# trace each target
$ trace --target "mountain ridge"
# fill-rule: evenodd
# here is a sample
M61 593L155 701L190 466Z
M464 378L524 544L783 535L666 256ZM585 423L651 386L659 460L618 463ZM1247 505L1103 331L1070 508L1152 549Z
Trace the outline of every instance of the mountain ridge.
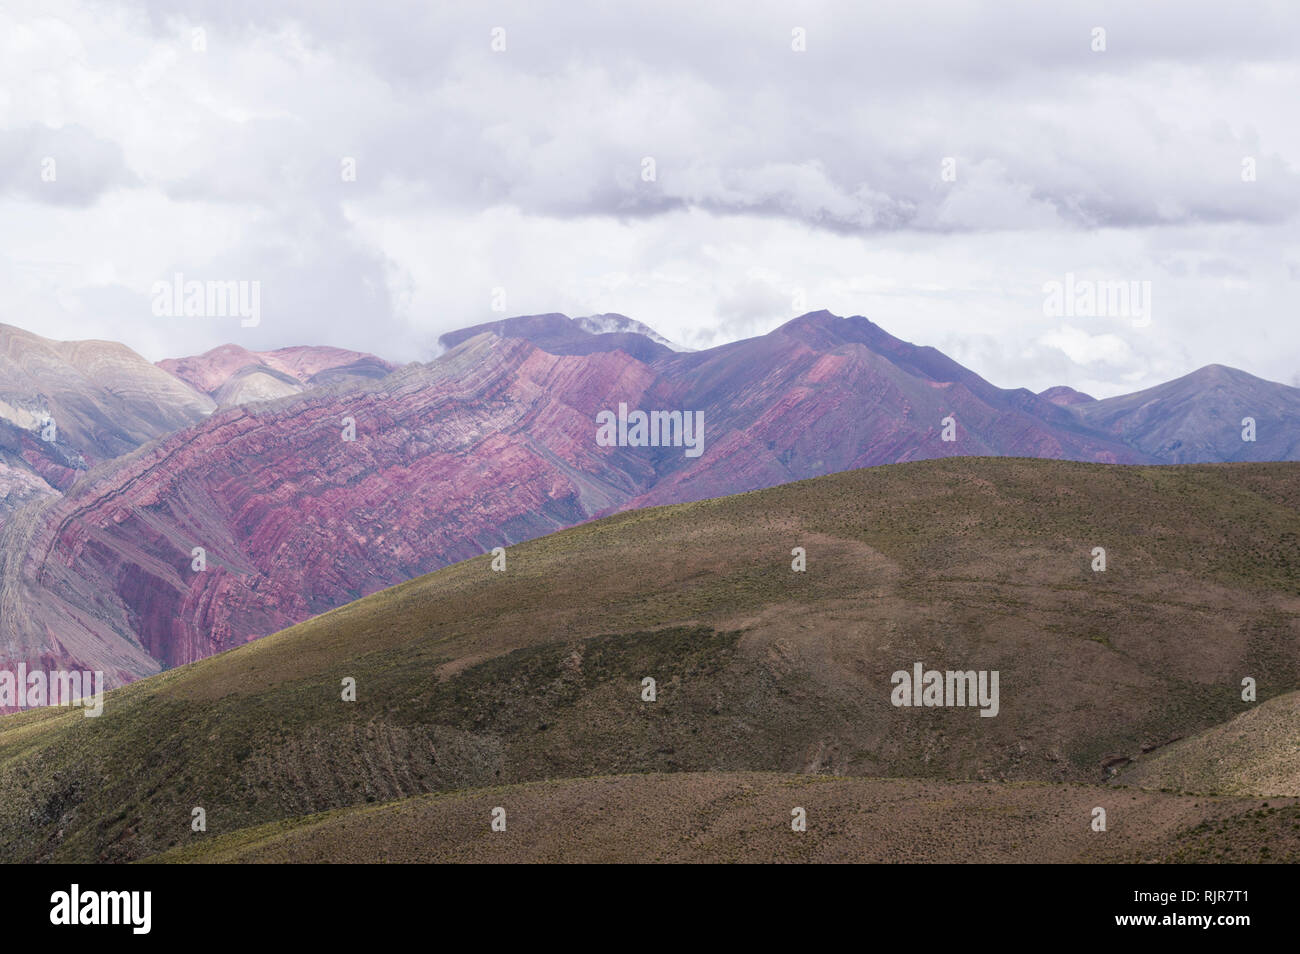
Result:
M1203 444L1242 455L1236 413L1199 411L1196 382L1214 379L1208 402L1285 406L1291 390L1247 375L1216 372L1168 383L1156 400L1116 398L1065 407L1023 389L1000 389L931 348L904 343L861 315L843 319L824 311L796 317L771 333L696 352L674 352L641 336L648 362L623 347L622 332L592 335L561 315L523 316L465 335L435 360L218 410L90 470L72 471L59 490L30 493L0 532L0 638L6 665L103 668L114 684L237 646L367 593L482 552L621 510L725 496L855 468L931 458L985 456L1040 457L1139 465L1160 462L1159 404L1169 403L1176 423L1208 421L1223 433ZM706 436L699 458L676 447L599 446L595 416L624 406L700 413ZM308 382L340 366L335 352L281 348L286 372ZM235 350L201 384L225 387L223 375L247 358ZM1252 451L1300 453L1274 441ZM203 548L204 569L192 570L195 548ZM1276 429L1275 419L1261 414L1261 431Z

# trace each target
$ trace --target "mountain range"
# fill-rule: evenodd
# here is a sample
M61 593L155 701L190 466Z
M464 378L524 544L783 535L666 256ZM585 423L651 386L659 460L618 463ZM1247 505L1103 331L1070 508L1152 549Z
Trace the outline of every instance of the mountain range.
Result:
M368 594L458 561L617 511L735 494L856 468L941 457L1035 457L1129 465L1300 459L1300 390L1215 365L1140 393L1099 400L1069 389L1001 390L936 350L903 342L864 317L841 318L822 311L799 316L766 335L699 351L685 350L619 314L576 319L556 314L506 319L444 335L436 360L400 367L355 351L305 347L258 353L229 345L199 356L151 364L121 345L104 342L59 343L0 325L0 477L5 501L0 532L0 666L103 669L113 686L241 645ZM596 440L596 415L622 407L703 414L704 443L698 458L675 446L604 446ZM1243 440L1243 419L1254 419L1255 441ZM53 441L41 437L48 420L57 426Z

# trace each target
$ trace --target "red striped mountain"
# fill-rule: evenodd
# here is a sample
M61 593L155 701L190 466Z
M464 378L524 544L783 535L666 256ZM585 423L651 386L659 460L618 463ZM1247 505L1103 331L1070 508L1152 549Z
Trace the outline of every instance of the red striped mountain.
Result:
M596 447L588 407L639 397L654 381L653 371L620 351L583 356L554 356L520 340L483 335L466 342L434 363L402 369L378 384L344 392L317 390L271 402L220 410L205 421L132 453L63 496L17 514L0 536L0 645L8 648L0 665L103 668L115 683L229 648L439 566L572 524L625 502L653 479L653 467L632 453ZM203 548L203 569L193 570L195 547Z
M620 332L593 331L558 316L511 320L469 337L457 336L439 359L341 389L324 388L218 412L98 470L62 496L27 507L2 529L0 548L0 663L105 669L112 683L213 654L440 566L620 509L734 493L855 467L952 455L1019 455L1120 463L1152 462L1160 459L1079 413L1110 402L1063 407L1028 391L999 389L933 349L904 343L867 320L818 312L793 320L767 335L699 352L679 353L648 339L625 349ZM704 413L703 455L689 458L680 447L601 446L596 440L596 414L620 406ZM1234 401L1257 403L1281 386L1259 381L1258 393L1234 393ZM955 441L942 440L944 418L953 418Z

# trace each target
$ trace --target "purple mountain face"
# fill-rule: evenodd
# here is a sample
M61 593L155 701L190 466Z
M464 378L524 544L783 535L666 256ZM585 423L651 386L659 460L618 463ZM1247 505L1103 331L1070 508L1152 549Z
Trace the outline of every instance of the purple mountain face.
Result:
M1124 464L1222 460L1298 459L1293 417L1300 408L1300 391L1214 366L1142 393L1104 400L997 388L936 350L898 340L864 317L840 318L823 311L800 316L766 335L698 352L679 351L620 316L513 318L445 335L442 356L377 377L378 358L294 348L258 355L232 347L165 364L192 384L125 362L154 384L147 421L117 452L123 455L82 479L31 497L0 531L0 666L103 669L113 685L229 648L441 566L621 509L731 494L856 467L944 456L1013 455ZM249 367L268 369L301 385L343 368L331 387L312 387L272 400L212 409L212 398ZM89 415L108 397L70 383L67 404ZM35 460L27 418L9 424L27 436L14 460ZM1243 418L1255 419L1255 441L1243 440Z
M1212 364L1183 377L1146 390L1073 407L1083 423L1113 435L1165 463L1288 460L1300 459L1300 389L1273 383L1232 368Z
M1068 407L1097 401L1094 397L1067 386L1056 386L1040 392L1038 396L1055 404Z

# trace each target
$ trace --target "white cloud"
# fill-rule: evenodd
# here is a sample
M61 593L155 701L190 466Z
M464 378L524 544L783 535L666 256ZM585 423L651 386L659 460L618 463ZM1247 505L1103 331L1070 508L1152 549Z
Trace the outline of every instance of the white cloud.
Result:
M1106 365L1125 370L1133 363L1134 356L1132 350L1124 339L1114 334L1091 334L1077 327L1062 326L1038 339L1039 344L1062 351L1072 363L1079 365Z

